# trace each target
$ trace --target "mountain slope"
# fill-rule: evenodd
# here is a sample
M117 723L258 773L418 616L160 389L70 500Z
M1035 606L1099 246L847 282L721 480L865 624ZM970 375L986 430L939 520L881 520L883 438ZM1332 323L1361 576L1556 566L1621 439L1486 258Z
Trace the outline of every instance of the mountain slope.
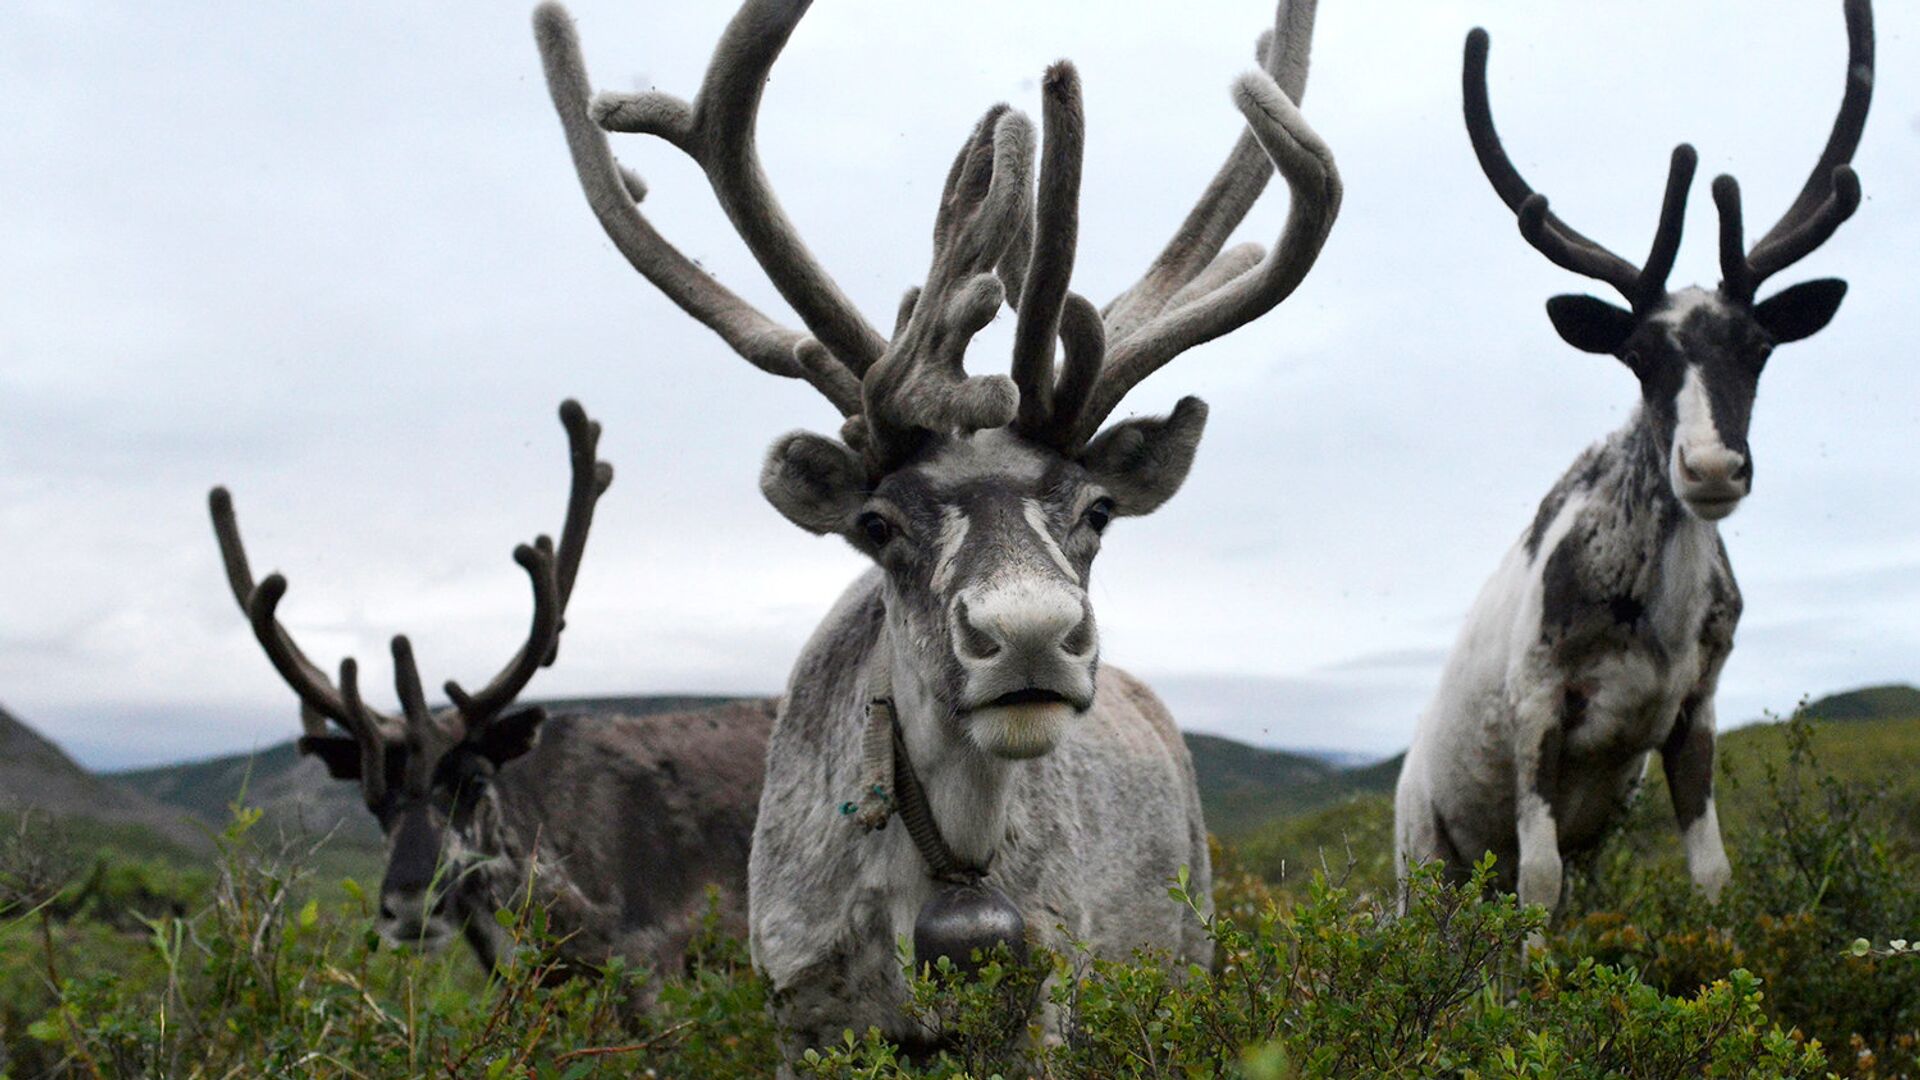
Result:
M1826 697L1809 708L1810 751L1820 773L1838 778L1855 797L1873 800L1890 822L1895 840L1920 846L1920 703L1871 689ZM1402 758L1370 767L1369 787L1296 814L1277 817L1232 839L1239 866L1267 879L1298 884L1323 865L1340 877L1351 857L1354 880L1378 885L1392 878L1392 782ZM1716 802L1725 833L1778 828L1767 774L1783 769L1793 754L1794 730L1788 723L1753 724L1720 734L1717 746ZM1679 837L1673 826L1665 778L1657 762L1650 765L1632 817L1648 824L1649 849L1675 861L1679 858ZM1821 713L1815 708L1828 700L1842 703L1836 713Z
M321 832L339 828L339 839L357 847L379 842L371 817L362 809L357 786L332 780L318 762L300 757L291 739L256 752L115 773L112 778L154 799L184 809L209 824L223 824L243 787L249 804L265 810L270 821ZM1397 760L1349 770L1303 754L1260 748L1217 736L1188 733L1209 828L1222 835L1238 835L1275 819L1326 805L1352 793L1389 790L1397 771ZM638 715L706 707L736 699L708 696L632 696L549 700L541 703L552 712L591 715L617 712Z
M1802 711L1806 717L1823 720L1863 720L1920 717L1920 688L1905 684L1888 684L1861 688L1820 698L1809 703Z
M106 824L147 829L170 843L199 851L210 846L208 834L190 815L122 785L89 773L52 743L0 707L0 811L34 810L56 819L76 818Z
M1353 769L1344 769L1304 754L1256 747L1218 736L1190 733L1184 735L1193 757L1208 829L1218 836L1231 837L1250 832L1273 820L1302 813L1341 800L1353 793L1389 791L1398 775L1398 759Z

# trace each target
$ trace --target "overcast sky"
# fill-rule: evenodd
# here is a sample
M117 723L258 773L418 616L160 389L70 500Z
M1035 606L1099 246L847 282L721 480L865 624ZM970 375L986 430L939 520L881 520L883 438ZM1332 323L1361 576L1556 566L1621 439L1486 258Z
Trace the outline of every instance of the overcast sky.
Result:
M290 575L283 619L316 658L359 654L387 705L386 637L411 632L429 681L486 679L521 640L529 601L511 546L560 524L567 474L557 401L577 395L599 419L619 478L601 505L558 663L533 694L778 690L799 644L863 561L840 542L806 536L763 503L754 483L762 450L785 429L835 429L833 411L807 387L756 372L647 286L609 246L579 193L540 75L525 3L100 5L16 0L0 22L0 551L0 701L94 765L119 765L259 746L295 733L295 710L226 591L204 507L210 484L231 485L256 569ZM1618 0L1610 3L1323 0L1305 113L1337 153L1348 196L1324 256L1295 297L1249 329L1183 356L1128 399L1141 412L1196 392L1215 406L1192 480L1163 511L1111 530L1093 582L1106 659L1151 678L1185 725L1277 745L1387 753L1404 745L1470 599L1573 455L1626 419L1638 389L1623 367L1561 345L1541 309L1548 295L1590 288L1530 250L1475 166L1459 117L1460 41L1476 22L1493 31L1492 97L1510 152L1561 215L1634 259L1650 242L1671 146L1690 139L1702 156L1676 280L1717 278L1709 178L1736 172L1755 234L1781 213L1816 158L1840 96L1845 50L1839 0ZM819 0L775 70L760 122L763 157L787 209L821 260L877 323L925 270L934 200L949 159L980 111L1000 99L1038 115L1037 75L1060 55L1080 64L1089 115L1078 289L1102 301L1131 282L1192 202L1239 129L1227 89L1273 11L1265 0L1122 4L1108 0ZM1920 244L1920 9L1881 0L1879 84L1858 165L1867 201L1831 243L1775 284L1832 273L1854 286L1834 326L1772 360L1752 425L1756 494L1723 528L1748 605L1721 691L1723 719L1789 708L1799 695L1920 675L1920 365L1912 348L1912 263ZM731 3L579 0L573 6L596 84L691 94ZM689 253L766 311L783 310L690 165L661 143L624 135L615 150L650 181L649 215ZM1286 209L1277 184L1242 231L1270 244ZM975 371L1005 370L1006 317L970 354Z

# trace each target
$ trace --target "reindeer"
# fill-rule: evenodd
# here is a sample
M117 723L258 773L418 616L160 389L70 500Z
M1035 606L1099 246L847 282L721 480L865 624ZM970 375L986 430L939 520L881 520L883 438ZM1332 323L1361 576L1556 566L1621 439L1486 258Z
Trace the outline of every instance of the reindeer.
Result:
M687 942L705 910L707 885L721 887L724 920L743 930L746 858L773 702L747 701L694 712L641 716L595 713L549 717L541 707L511 708L536 671L553 663L596 502L612 480L611 466L595 459L600 427L570 400L559 411L570 442L572 484L559 545L542 536L513 552L532 582L534 612L527 640L495 679L471 694L450 680L445 686L450 708L429 710L408 637L391 639L401 717L382 714L364 704L354 658L342 660L337 685L308 659L276 617L288 583L278 572L255 584L227 489L215 487L208 499L230 586L268 658L302 702L301 752L318 757L336 779L356 781L387 838L387 865L379 896L377 928L386 940L431 952L462 936L484 966L503 961L511 942L494 913L530 900L547 906L568 967L620 958L678 971Z
M1076 247L1084 116L1077 73L1063 60L1046 71L1036 200L1032 122L1003 104L985 113L951 166L935 217L930 272L901 302L890 338L877 332L812 257L777 202L755 151L755 116L771 68L808 6L805 0L746 0L724 32L692 102L657 92L592 96L570 16L555 3L538 8L534 26L552 97L587 201L616 247L643 276L762 371L808 382L846 417L839 440L799 431L774 442L760 477L761 492L789 521L814 534L840 536L876 564L849 587L800 653L774 728L749 869L751 945L788 1053L873 1026L905 1044L921 1041L908 1017L895 940L911 935L917 963L945 956L965 964L980 945L1085 942L1105 957L1149 947L1184 963L1211 959L1199 920L1168 898L1165 885L1184 869L1203 906L1211 873L1191 761L1169 712L1142 682L1100 661L1088 574L1112 519L1151 513L1175 494L1191 466L1207 415L1203 402L1185 397L1169 414L1103 425L1131 388L1181 353L1251 322L1291 295L1316 259L1335 218L1342 190L1331 152L1300 114L1314 8L1312 0L1283 4L1256 70L1233 87L1248 128L1185 222L1138 283L1101 310L1068 288ZM606 131L653 134L700 164L729 219L806 329L782 327L695 266L640 214L645 183L614 161ZM1224 245L1277 168L1293 194L1276 249ZM967 376L963 353L1005 302L1017 312L1010 376ZM879 829L897 813L906 829Z
M1799 283L1756 303L1758 285L1822 245L1860 203L1860 184L1849 164L1862 132L1873 84L1873 33L1868 0L1844 0L1850 54L1843 102L1823 154L1784 217L1750 250L1744 246L1739 185L1724 174L1711 187L1720 216L1721 282L1716 290L1667 291L1697 154L1686 144L1673 151L1655 242L1644 267L1636 267L1559 220L1510 162L1493 127L1486 81L1489 35L1477 28L1467 37L1463 77L1466 123L1480 165L1531 244L1558 266L1604 281L1628 299L1630 311L1589 296L1557 296L1546 305L1555 330L1576 349L1617 356L1640 381L1641 402L1624 427L1580 456L1557 483L1475 602L1405 761L1396 798L1397 857L1403 876L1412 863L1437 859L1459 875L1483 852L1495 852L1502 883L1526 903L1557 907L1562 892L1562 857L1596 845L1638 788L1652 751L1659 749L1692 880L1710 898L1731 878L1713 798L1715 691L1743 604L1717 524L1751 491L1754 470L1747 429L1761 371L1774 346L1811 336L1833 318L1847 286L1835 278Z

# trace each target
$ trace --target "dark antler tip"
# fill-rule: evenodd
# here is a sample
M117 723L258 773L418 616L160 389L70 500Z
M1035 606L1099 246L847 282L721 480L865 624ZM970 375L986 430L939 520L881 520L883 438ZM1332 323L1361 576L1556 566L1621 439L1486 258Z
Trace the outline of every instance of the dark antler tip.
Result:
M584 422L586 418L585 408L575 399L569 398L564 400L559 407L559 416L562 422L570 426Z
M231 509L231 494L224 485L217 485L209 491L209 507L216 513L224 513Z
M1857 204L1861 197L1861 184L1857 172L1851 165L1843 164L1835 168L1832 179L1835 192L1842 204Z
M604 493L614 480L614 467L608 462L597 462L595 472L595 481L597 493Z
M1672 162L1677 166L1683 165L1690 172L1698 163L1698 154L1696 149L1691 143L1683 143L1677 145L1672 153Z
M1177 423L1184 422L1189 423L1204 422L1209 412L1209 407L1205 401L1196 396L1187 395L1177 401L1170 416L1170 421Z
M1490 47L1490 35L1484 27L1474 27L1469 32L1466 38L1466 48L1469 58L1477 57L1483 61Z
M398 634L393 637L390 644L391 653L397 663L410 663L412 659L412 650L410 641L406 635Z
M256 590L256 597L265 599L269 604L277 603L286 591L288 583L284 575L278 572L273 572L258 583Z
M1737 179L1730 174L1723 173L1717 176L1712 183L1712 192L1716 203L1723 204L1729 200L1738 200L1740 191Z
M1077 69L1071 60L1063 58L1056 61L1047 68L1043 82L1043 87L1049 94L1065 94L1077 90L1079 80Z
M532 545L523 543L516 546L513 552L513 558L515 562L524 567L531 568L538 564L539 554Z
M533 14L533 23L537 30L563 29L570 25L571 19L566 7L557 0L544 0L535 7Z

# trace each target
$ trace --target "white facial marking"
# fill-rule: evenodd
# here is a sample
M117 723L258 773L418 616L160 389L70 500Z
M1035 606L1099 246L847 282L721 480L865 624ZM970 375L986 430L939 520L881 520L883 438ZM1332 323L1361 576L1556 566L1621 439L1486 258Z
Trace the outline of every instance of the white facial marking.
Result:
M1714 522L1732 513L1745 493L1744 485L1734 479L1745 460L1742 454L1726 447L1715 426L1710 403L1698 366L1689 365L1675 402L1676 428L1670 459L1670 484L1697 518Z
M1024 518L1039 539L1042 548L1068 579L1077 585L1081 583L1080 575L1072 565L1051 534L1044 509L1036 498L1025 498L1023 502Z
M1678 345L1678 332L1695 311L1705 309L1724 309L1724 304L1717 295L1697 286L1691 286L1674 294L1668 306L1653 316L1652 321L1664 327L1670 339Z
M1675 447L1682 447L1692 456L1697 452L1719 448L1722 444L1713 420L1711 405L1698 366L1689 364L1675 400L1677 422L1675 438Z
M939 543L939 551L931 583L932 590L943 595L951 585L956 566L957 557L970 527L970 520L964 512L953 506L945 506L942 511L942 525Z

